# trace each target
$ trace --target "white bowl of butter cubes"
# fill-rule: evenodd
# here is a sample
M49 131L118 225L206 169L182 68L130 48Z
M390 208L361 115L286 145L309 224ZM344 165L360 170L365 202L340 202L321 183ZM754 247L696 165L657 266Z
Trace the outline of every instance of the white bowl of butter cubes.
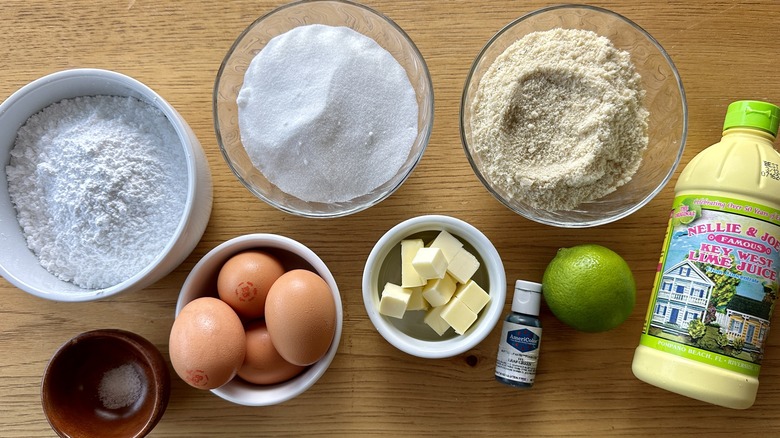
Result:
M496 249L484 234L470 224L454 217L435 215L425 215L406 220L387 231L376 244L369 255L364 270L362 283L363 299L368 316L378 331L390 344L411 355L424 358L447 358L463 353L475 347L492 331L502 314L506 295L506 280L502 261Z

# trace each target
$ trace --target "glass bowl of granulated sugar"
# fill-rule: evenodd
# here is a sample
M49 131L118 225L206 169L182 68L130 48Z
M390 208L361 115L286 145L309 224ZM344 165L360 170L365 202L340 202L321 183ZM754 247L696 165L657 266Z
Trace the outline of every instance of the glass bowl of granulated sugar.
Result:
M285 5L258 19L243 31L228 52L216 77L213 106L217 139L226 162L239 180L251 193L277 209L296 215L319 218L340 217L361 211L387 198L407 179L421 158L427 145L433 123L433 87L425 61L406 33L388 18L364 6L344 1L304 1Z
M592 227L612 222L629 215L648 203L670 180L682 156L687 130L687 112L684 91L678 72L669 56L655 39L635 23L611 11L584 5L562 5L537 10L512 22L491 38L476 58L466 81L461 104L461 137L467 155L475 173L492 195L513 211L536 222L559 227Z

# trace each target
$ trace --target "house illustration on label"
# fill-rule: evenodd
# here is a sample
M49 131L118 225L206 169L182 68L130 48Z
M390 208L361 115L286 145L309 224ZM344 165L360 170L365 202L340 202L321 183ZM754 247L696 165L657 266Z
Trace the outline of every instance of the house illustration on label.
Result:
M663 275L660 288L657 295L655 308L653 314L651 325L679 334L687 333L689 322L695 319L702 319L706 311L712 292L714 284L701 270L688 260L684 260L668 269Z
M720 331L726 334L731 341L737 338L743 338L746 346L761 349L770 325L769 321L772 308L771 304L735 294L727 305L725 314L718 313L716 320L721 326Z
M677 335L686 335L691 320L704 318L715 284L695 264L686 259L670 268L663 273L652 317L651 325L669 333ZM772 304L735 294L730 300L722 313L717 311L715 321L720 326L719 332L727 335L730 341L740 338L744 339L746 349L761 349L767 335L772 308Z

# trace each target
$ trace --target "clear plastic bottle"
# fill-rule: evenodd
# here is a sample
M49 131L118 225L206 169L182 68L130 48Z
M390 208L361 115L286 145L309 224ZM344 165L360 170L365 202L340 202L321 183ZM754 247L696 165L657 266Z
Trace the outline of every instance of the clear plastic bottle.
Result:
M676 185L674 203L642 335L631 366L635 376L648 383L689 397L730 408L743 409L752 406L756 397L760 366L774 302L778 295L778 268L780 264L780 156L772 145L777 135L780 110L776 105L758 101L737 101L728 106L721 141L698 154L683 170Z
M495 374L495 379L499 382L518 388L530 388L534 383L540 348L542 332L542 326L538 317L540 308L542 285L537 283L517 279L510 313L504 321L498 350Z

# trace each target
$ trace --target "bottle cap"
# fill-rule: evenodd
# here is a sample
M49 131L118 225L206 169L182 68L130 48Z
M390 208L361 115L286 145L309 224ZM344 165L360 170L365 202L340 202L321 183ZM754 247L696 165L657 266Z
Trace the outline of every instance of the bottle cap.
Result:
M770 103L760 101L748 100L732 102L728 107L724 122L723 130L738 127L747 127L760 129L768 132L775 136L777 135L780 122L780 108Z
M516 280L515 289L511 308L512 312L521 313L535 316L539 315L540 306L542 294L541 295L542 285L538 283L520 280Z

